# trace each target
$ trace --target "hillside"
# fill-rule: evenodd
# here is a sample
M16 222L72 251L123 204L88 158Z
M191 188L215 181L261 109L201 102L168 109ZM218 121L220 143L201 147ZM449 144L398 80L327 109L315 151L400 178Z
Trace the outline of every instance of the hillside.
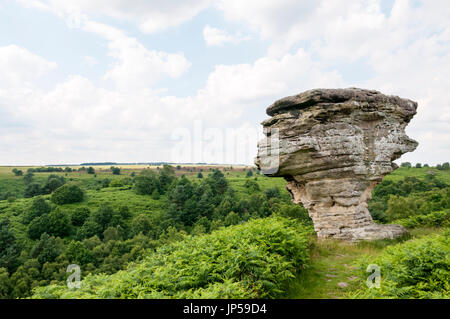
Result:
M448 224L450 204L450 171L433 168L400 168L388 175L374 191L369 207L374 219L380 223L400 223L410 230L409 236L400 239L352 244L330 240L317 240L311 229L312 225L305 209L291 203L282 178L266 178L253 169L242 167L167 166L149 169L123 166L115 175L110 167L95 167L93 172L87 168L73 167L62 171L42 172L35 168L33 174L26 174L29 167L15 168L24 172L16 177L11 167L0 167L0 213L2 245L0 249L0 296L4 298L78 298L134 298L138 297L157 298L245 298L249 297L294 298L336 298L379 297L365 290L366 268L369 263L382 263L387 257L385 251L411 249L421 252L418 263L431 253L406 246L422 247L421 241L435 243L434 251L446 257L433 266L441 275L429 279L438 283L436 287L424 284L424 277L413 279L415 291L426 291L430 293L393 294L394 288L385 293L392 297L448 297L448 242L441 240ZM68 264L78 264L81 269L82 289L71 291L65 286ZM67 188L75 186L83 192L79 202ZM393 287L405 289L394 285L400 280L392 274ZM180 279L166 281L168 277Z

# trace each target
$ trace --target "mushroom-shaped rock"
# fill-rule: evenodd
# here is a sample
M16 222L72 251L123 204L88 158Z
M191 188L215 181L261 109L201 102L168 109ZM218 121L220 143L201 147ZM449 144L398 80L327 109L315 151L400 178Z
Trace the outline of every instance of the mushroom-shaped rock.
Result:
M407 124L416 113L417 103L407 99L385 95L377 91L354 88L348 89L315 89L281 99L268 107L267 114L272 117L262 123L266 137L258 143L258 153L255 163L262 173L268 176L282 176L288 181L287 186L294 203L302 203L312 219L318 237L330 237L349 240L365 240L393 238L403 235L406 231L402 226L374 224L366 204L371 198L371 193L376 184L380 182L385 175L397 168L393 162L403 154L414 150L419 144L407 136L404 131Z

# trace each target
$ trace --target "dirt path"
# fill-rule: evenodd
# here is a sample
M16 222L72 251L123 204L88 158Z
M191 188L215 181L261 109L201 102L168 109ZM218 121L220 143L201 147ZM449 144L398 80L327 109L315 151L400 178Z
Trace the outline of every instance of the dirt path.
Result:
M356 261L364 254L374 255L382 252L382 247L378 247L370 245L357 245L331 240L316 240L311 251L311 260L309 268L303 271L293 284L287 297L297 299L334 299L345 298L345 293L360 288L364 283L361 272L356 265Z

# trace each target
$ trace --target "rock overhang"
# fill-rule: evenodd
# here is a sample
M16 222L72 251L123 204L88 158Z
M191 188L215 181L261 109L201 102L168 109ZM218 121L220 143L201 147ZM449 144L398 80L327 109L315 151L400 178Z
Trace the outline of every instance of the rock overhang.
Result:
M354 240L386 238L382 236L398 236L405 231L399 226L390 226L382 229L374 224L367 208L367 202L371 197L371 191L382 178L397 167L392 161L400 157L403 153L413 151L418 143L407 136L404 131L407 124L416 113L417 103L411 100L383 94L377 91L354 88L346 89L316 89L280 99L267 108L267 114L272 117L262 123L267 138L258 143L258 155L254 162L267 176L283 176L288 182L287 187L295 203L301 203L308 209L319 237L331 237ZM271 146L276 136L276 151L266 152Z

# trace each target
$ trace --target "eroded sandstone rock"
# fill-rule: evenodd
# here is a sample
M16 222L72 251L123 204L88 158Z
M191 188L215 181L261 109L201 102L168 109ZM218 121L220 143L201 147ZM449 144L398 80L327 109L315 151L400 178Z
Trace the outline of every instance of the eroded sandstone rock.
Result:
M287 188L292 196L293 202L302 204L309 212L319 237L331 237L350 240L366 240L399 237L407 231L400 225L379 225L374 223L367 208L367 203L371 198L371 193L376 184L382 181L382 177L398 167L392 161L398 158L404 153L412 151L417 147L418 143L407 136L404 131L407 124L416 113L417 103L407 99L384 95L377 91L352 88L348 89L315 89L279 100L267 108L267 114L273 117L262 123L266 138L258 143L258 153L255 163L266 176L282 176L288 181Z

